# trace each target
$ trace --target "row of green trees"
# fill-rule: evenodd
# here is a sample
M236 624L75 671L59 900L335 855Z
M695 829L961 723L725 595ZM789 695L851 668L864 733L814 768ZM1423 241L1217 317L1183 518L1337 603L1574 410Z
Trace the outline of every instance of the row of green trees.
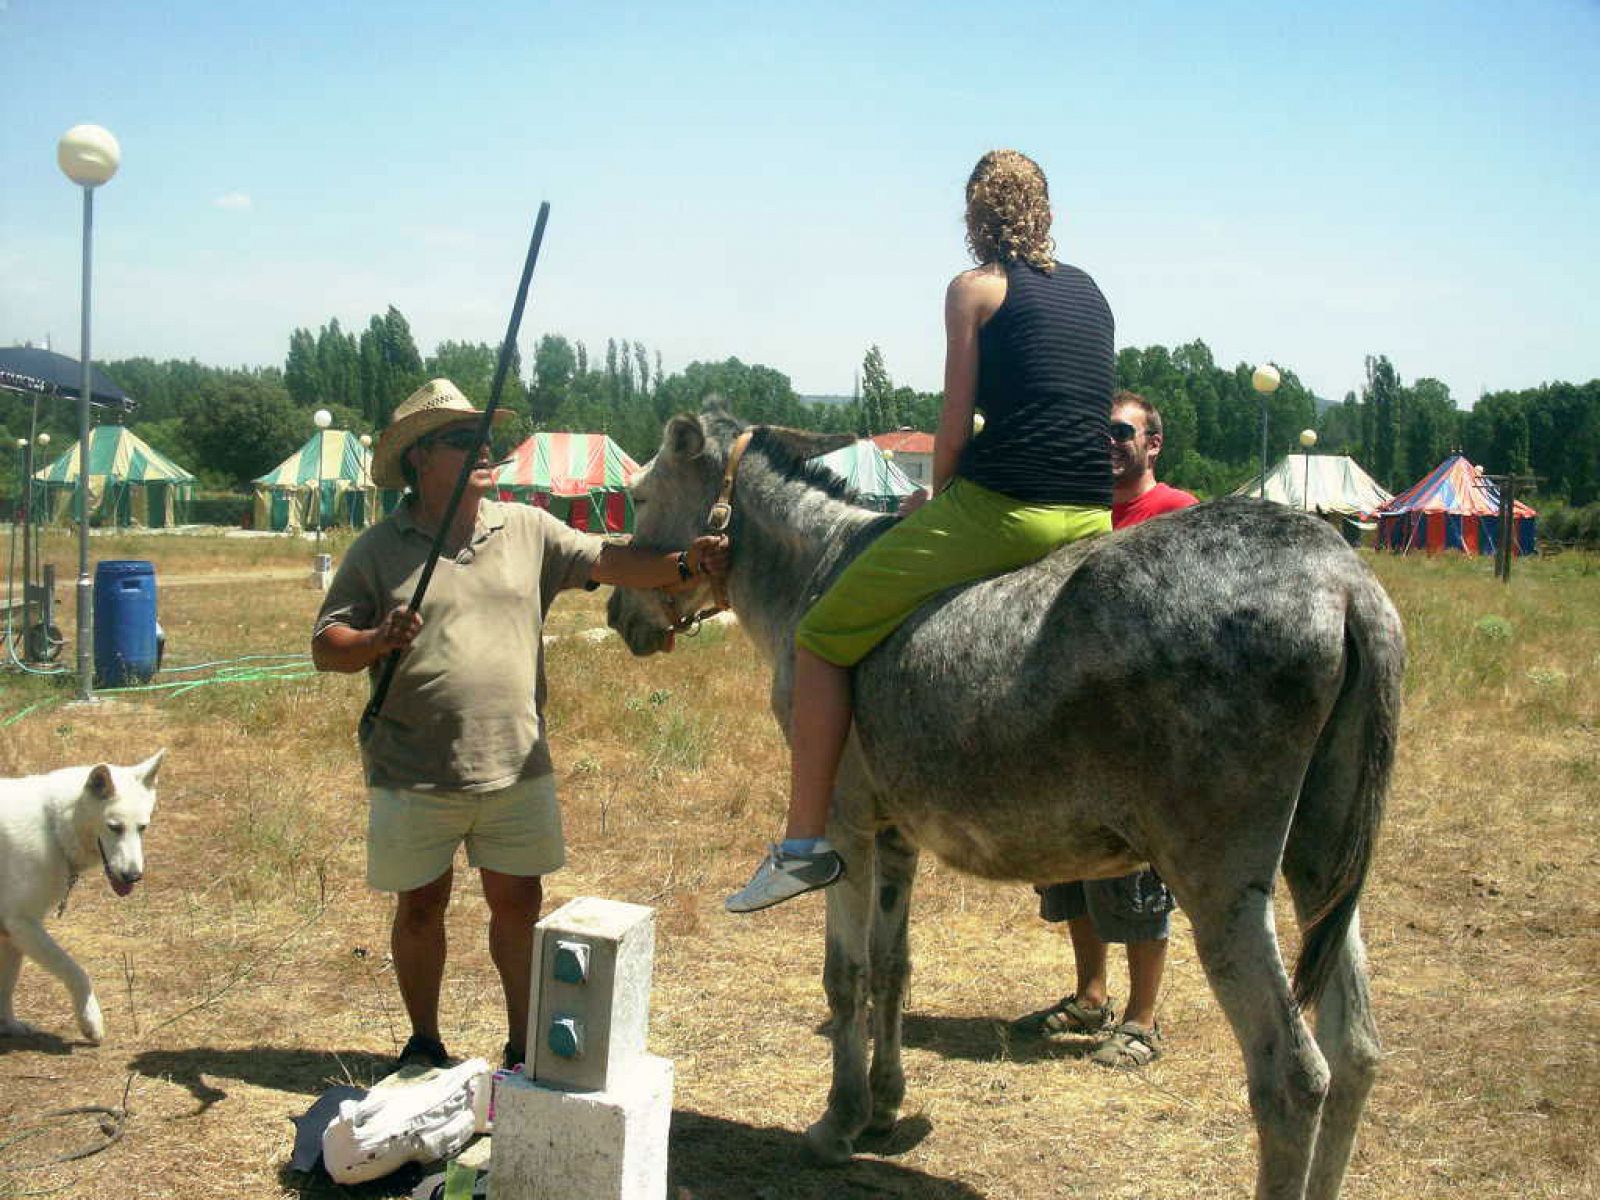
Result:
M1231 490L1258 471L1263 403L1266 409L1269 460L1297 450L1302 429L1318 431L1317 453L1351 454L1384 486L1398 491L1458 449L1491 472L1536 475L1539 494L1582 506L1600 499L1600 380L1488 394L1469 410L1458 409L1445 384L1426 376L1407 385L1384 356L1367 359L1365 386L1333 404L1314 395L1290 368L1280 365L1281 385L1266 401L1252 388L1250 365L1220 366L1203 340L1175 347L1126 347L1117 356L1117 385L1142 393L1162 410L1166 431L1162 472L1169 481L1209 496ZM235 369L138 357L100 365L139 402L132 427L151 444L197 472L209 487L238 487L275 466L312 433L311 411L328 407L337 427L377 434L402 399L427 378L447 375L480 405L488 399L499 353L495 344L446 341L423 356L402 313L392 307L372 317L358 336L331 320L317 330L293 330L283 367ZM546 333L537 342L530 371L513 354L501 403L517 417L497 437L507 445L538 429L606 432L641 462L653 454L662 424L673 412L696 409L706 393L721 392L745 419L836 432L874 433L902 427L935 430L942 397L895 384L880 347L865 352L855 395L827 402L806 401L779 370L730 358L665 374L659 352L632 338L608 338L602 354L558 333ZM0 431L9 446L28 428L27 401L0 394ZM74 440L71 405L47 401L40 417L60 448ZM0 456L0 484L17 469L9 456Z

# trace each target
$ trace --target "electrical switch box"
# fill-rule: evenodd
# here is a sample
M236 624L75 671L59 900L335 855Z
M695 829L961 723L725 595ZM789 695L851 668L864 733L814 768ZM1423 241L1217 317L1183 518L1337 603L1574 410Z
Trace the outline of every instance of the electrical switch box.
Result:
M644 906L586 897L570 901L535 925L534 966L525 1074L539 1085L575 1090L605 1091L645 1054L654 951L654 909Z

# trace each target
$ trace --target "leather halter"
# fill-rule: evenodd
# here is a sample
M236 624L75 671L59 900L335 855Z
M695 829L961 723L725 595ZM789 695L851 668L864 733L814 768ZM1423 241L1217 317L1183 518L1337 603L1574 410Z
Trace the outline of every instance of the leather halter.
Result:
M737 474L742 458L758 427L750 427L741 432L730 448L718 494L706 518L703 533L723 536L729 532L733 513L732 497ZM711 582L714 604L691 614L682 613L678 610L673 593L663 590L662 599L671 623L671 632L695 636L703 620L731 609L724 576L713 576Z

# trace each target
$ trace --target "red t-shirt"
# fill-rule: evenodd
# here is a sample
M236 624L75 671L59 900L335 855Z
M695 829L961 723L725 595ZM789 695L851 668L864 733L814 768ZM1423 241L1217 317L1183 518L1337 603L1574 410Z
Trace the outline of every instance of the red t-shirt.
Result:
M1112 507L1112 517L1113 529L1136 524L1168 512L1179 510L1197 504L1197 498L1190 493L1158 482L1154 487L1126 503L1114 503Z

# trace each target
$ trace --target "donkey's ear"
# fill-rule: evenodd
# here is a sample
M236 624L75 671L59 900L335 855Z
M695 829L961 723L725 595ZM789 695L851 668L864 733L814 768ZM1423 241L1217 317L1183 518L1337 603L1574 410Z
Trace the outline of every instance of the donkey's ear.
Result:
M662 453L669 458L690 458L699 456L704 451L705 435L698 418L685 414L678 414L669 421L664 431Z
M768 429L767 436L798 460L808 460L853 444L857 439L853 433L823 433L775 426Z

